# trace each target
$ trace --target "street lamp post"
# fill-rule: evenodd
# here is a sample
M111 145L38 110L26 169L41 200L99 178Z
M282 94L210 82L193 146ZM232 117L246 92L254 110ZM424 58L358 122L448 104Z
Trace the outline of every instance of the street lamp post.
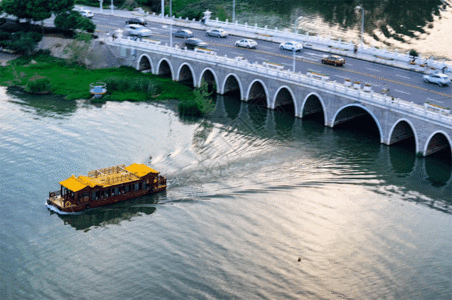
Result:
M301 16L297 18L294 23L294 33L297 33L297 26L298 20L304 18Z
M233 0L233 10L232 14L233 12L232 17L232 22L235 22L235 0Z
M169 10L170 18L170 46L171 48L173 44L172 41L172 0L170 0L170 6Z
M164 7L165 3L164 5L164 0L161 0L161 18L164 18Z
M361 33L361 49L363 46L363 39L364 23L364 12L365 12L363 7L361 6L357 6L354 8L362 10L362 18Z
M113 16L114 12L114 7L113 0L111 0L111 13Z

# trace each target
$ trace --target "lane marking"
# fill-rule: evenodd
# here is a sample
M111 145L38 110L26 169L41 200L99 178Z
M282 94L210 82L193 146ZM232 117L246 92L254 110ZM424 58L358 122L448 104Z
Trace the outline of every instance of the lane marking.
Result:
M301 59L299 60L304 60L317 61L317 58L314 58L302 56L297 56L295 57Z
M402 90L394 89L394 91L405 94L409 94L408 95L411 93L403 91Z
M307 55L310 55L318 57L323 57L323 55L315 53L306 52Z
M365 68L371 71L378 72L379 72L381 71L376 69L370 68Z
M396 76L399 77L407 79L412 79L409 77L397 74Z
M439 103L444 103L444 101L436 100L438 99L427 98L427 100L431 100Z

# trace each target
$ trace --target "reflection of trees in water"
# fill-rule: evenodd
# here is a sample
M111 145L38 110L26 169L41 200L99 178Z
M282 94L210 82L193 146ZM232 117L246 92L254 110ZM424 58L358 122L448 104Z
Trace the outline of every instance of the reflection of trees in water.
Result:
M24 92L20 89L13 88L9 88L7 93L20 98L20 101L11 101L22 106L26 106L34 108L36 110L36 114L45 117L56 117L56 115L63 116L69 116L75 112L77 108L77 102L73 100L65 100L62 96L52 95L35 95Z
M371 34L376 29L381 29L385 36L394 38L400 40L399 34L411 37L415 36L414 32L423 32L422 27L433 21L433 16L438 15L443 4L442 0L424 0L420 1L404 0L369 0L365 1L357 0L320 0L316 1L308 0L296 0L292 1L272 0L250 0L251 7L258 7L268 12L276 13L286 18L298 10L304 11L297 15L293 15L294 20L289 21L293 24L293 22L298 15L311 14L317 14L321 16L325 22L331 25L338 25L345 29L351 28L356 26L360 27L361 21L361 13L354 8L361 4L366 11L365 16L365 31ZM394 33L387 29L387 25L395 31Z

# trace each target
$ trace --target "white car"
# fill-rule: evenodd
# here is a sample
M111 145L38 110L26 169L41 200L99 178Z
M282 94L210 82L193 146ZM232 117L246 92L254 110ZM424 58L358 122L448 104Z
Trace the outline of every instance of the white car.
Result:
M220 28L221 29L212 29L207 31L206 34L208 36L218 37L222 38L226 38L228 35L228 33L224 30Z
M288 42L281 43L279 47L281 50L300 51L303 49L303 45L297 42L292 41L288 41Z
M83 17L90 18L90 20L93 16L93 13L89 10L79 10L79 12Z
M243 39L235 42L235 46L238 47L244 47L249 49L252 48L257 48L257 42L251 39Z
M141 25L135 24L125 25L124 33L127 35L143 37L151 36L152 35L152 31L148 29Z
M428 83L432 83L436 84L440 86L449 86L451 82L450 78L446 75L441 73L436 73L438 74L425 75L423 76L424 82Z

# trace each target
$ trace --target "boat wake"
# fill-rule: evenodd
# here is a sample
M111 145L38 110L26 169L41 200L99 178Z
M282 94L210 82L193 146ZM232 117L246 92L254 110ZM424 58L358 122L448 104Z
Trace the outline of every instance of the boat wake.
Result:
M51 211L56 213L60 215L79 215L85 212L86 211L74 212L65 212L60 210L54 206L53 205L49 205L46 201L45 204L45 206Z

